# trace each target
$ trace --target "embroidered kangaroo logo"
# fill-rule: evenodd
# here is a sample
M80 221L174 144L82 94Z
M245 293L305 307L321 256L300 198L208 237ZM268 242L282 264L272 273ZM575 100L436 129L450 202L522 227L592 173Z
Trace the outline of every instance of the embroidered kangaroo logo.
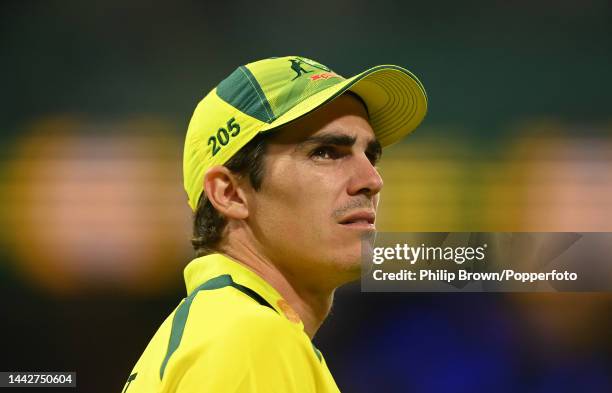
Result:
M309 59L303 58L299 58L290 59L291 64L291 68L297 75L291 80L293 81L301 76L306 73L312 73L314 70L307 70L302 67L302 64L305 64L311 67L328 72L331 72L331 69L321 64Z
M309 73L313 70L309 71L305 70L301 65L303 61L299 59L292 59L288 61L292 62L291 63L291 69L297 73L297 74L292 80L292 81L296 79L301 76L302 76L302 73Z

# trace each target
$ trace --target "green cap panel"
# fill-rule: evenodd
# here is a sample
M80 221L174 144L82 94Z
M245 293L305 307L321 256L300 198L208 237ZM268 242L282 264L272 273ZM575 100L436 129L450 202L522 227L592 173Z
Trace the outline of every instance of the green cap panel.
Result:
M264 122L271 123L276 117L260 85L248 68L240 66L217 86L217 95L226 102L244 113Z

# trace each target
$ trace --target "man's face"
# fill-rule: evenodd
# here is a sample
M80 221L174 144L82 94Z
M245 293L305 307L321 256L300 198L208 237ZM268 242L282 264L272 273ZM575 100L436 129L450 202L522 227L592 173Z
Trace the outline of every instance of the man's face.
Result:
M248 193L249 207L248 223L261 245L263 254L271 259L283 273L307 286L313 285L334 287L358 278L360 271L361 237L374 231L374 222L382 181L374 165L381 155L381 148L367 119L366 110L360 101L349 95L343 95L316 111L279 131L271 138L264 163L265 172L260 190Z

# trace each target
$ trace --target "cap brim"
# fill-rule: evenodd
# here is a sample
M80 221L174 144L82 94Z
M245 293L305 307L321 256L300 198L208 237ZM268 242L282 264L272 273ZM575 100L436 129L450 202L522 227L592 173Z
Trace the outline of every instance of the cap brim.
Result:
M348 90L352 91L361 97L367 106L369 114L369 119L378 140L382 146L387 146L398 141L416 129L425 117L427 110L427 96L423 86L416 76L406 69L393 65L379 65L308 97L271 123L265 126L260 132L269 131L294 121L333 100Z

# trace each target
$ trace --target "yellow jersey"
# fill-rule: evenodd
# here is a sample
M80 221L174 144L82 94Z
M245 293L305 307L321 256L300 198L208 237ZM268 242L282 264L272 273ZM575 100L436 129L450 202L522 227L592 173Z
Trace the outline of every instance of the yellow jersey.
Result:
M321 353L310 341L297 314L272 286L247 267L218 253L198 258L189 263L184 272L188 295L161 325L136 364L121 393L204 392L216 393L235 392L286 393L326 393L339 391Z

